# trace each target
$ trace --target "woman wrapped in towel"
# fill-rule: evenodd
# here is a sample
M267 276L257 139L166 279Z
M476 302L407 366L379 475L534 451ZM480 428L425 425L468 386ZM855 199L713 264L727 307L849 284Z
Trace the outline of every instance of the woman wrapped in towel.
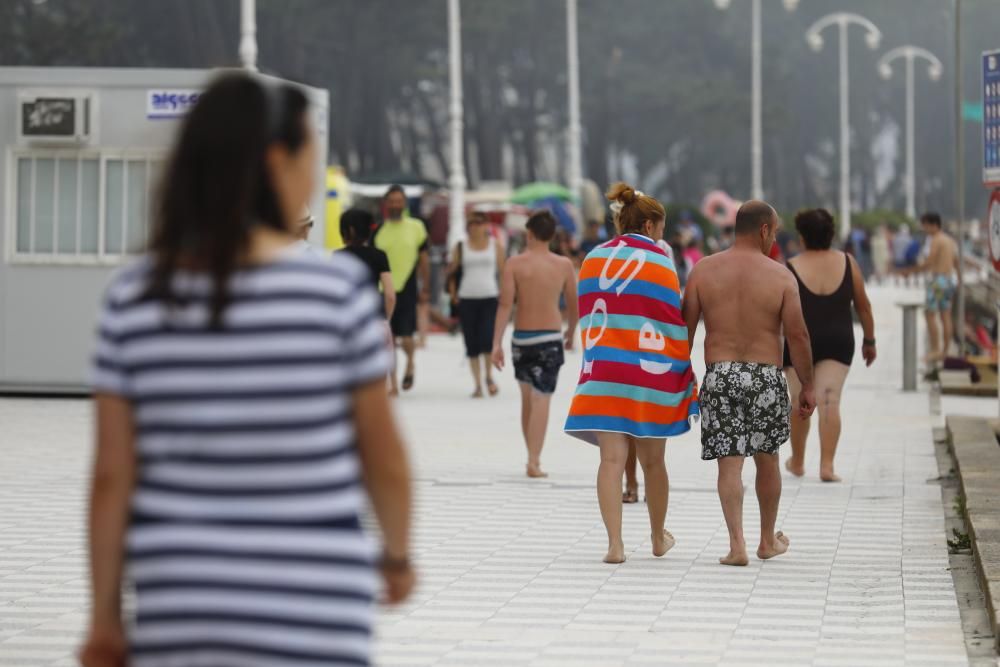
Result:
M673 262L657 244L665 229L665 210L657 200L618 182L608 193L619 236L591 251L584 260L579 277L579 304L584 363L565 427L566 432L600 448L600 464L597 483L599 505L610 543L604 562L621 564L626 558L621 534L622 514L621 482L630 445L634 445L645 476L653 555L662 556L674 545L674 537L664 528L668 499L668 479L665 461L665 438L686 433L699 411L696 382L691 366L687 332L680 311L680 286Z

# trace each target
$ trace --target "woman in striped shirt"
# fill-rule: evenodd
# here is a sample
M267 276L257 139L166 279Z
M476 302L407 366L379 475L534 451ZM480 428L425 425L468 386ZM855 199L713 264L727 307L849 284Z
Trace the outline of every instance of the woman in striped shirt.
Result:
M316 150L306 97L298 89L240 73L223 75L203 95L184 123L165 177L150 254L119 272L108 287L100 319L94 376L97 440L90 508L90 550L93 597L89 635L80 657L85 665L149 665L368 665L378 566L390 601L404 600L415 581L408 562L410 499L408 463L383 386L388 367L379 301L362 264L344 253L328 259L297 253L291 228L312 192ZM366 493L383 532L384 551L380 562L359 524ZM135 589L135 618L126 635L121 610L124 560Z

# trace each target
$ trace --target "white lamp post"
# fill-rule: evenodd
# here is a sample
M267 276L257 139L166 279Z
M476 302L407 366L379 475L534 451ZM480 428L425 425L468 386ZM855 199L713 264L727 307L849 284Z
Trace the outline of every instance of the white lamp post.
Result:
M246 69L252 71L257 71L257 63L258 49L256 35L256 0L241 0L241 37L239 45L239 55L242 66Z
M840 142L841 182L840 187L841 233L843 240L849 236L851 225L849 96L848 40L849 28L853 24L863 27L866 31L866 43L872 50L877 49L881 41L881 31L868 19L858 14L842 12L827 15L814 23L806 32L806 40L815 51L820 51L825 43L821 33L829 26L839 26L840 122Z
M751 149L752 171L751 198L763 201L764 195L762 181L763 158L762 137L762 65L761 0L752 0L752 118ZM784 7L789 11L793 11L798 5L799 0L783 0ZM715 0L716 7L725 11L731 4L731 0Z
M883 55L878 64L878 70L883 79L889 80L892 75L892 62L901 58L905 59L906 71L906 175L905 179L906 201L906 213L912 220L916 217L915 194L915 150L914 119L915 115L914 92L914 61L920 57L929 63L928 74L931 80L937 81L942 75L943 65L934 54L925 49L911 45L905 45L896 48Z
M577 0L566 0L567 40L568 98L568 166L567 173L569 189L576 197L581 197L582 177L582 154L581 145L582 137L580 115L580 98L579 73L577 6Z
M450 100L449 105L450 149L449 184L451 192L449 212L449 247L461 239L464 233L464 191L466 186L463 159L463 110L462 69L460 0L448 0L449 71Z

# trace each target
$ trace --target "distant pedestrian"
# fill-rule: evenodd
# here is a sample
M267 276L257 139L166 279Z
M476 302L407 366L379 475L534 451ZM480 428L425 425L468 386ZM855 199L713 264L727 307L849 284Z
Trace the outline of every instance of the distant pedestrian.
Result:
M687 265L692 268L705 257L702 250L700 241L693 236L687 243L683 253L684 258L687 260Z
M406 453L383 385L388 365L377 295L362 264L346 254L317 259L296 250L296 223L313 187L318 154L306 96L297 87L263 81L242 72L216 78L186 117L165 176L150 253L117 273L107 290L100 318L93 384L96 409L96 451L90 493L89 540L92 599L88 635L79 659L85 667L120 665L368 665L379 571L390 602L404 601L415 582L409 563L410 483ZM360 524L368 495L385 547L380 565ZM134 587L135 616L126 639L122 589L126 572Z
M840 403L843 389L855 352L853 306L863 329L862 356L869 367L877 357L872 308L866 293L864 278L857 261L849 255L831 248L835 233L834 218L825 208L800 211L794 220L805 250L787 265L798 282L800 300L811 343L820 437L820 479L826 482L838 482L841 478L834 473L834 459L841 431ZM811 419L792 412L791 421L791 456L786 462L787 470L797 476L803 476L805 450ZM786 343L784 351L783 364L793 403L798 403L801 386Z
M499 294L498 273L502 273L505 255L503 244L492 235L488 218L482 212L474 212L469 215L467 223L467 240L456 243L448 273L456 277L451 286L453 302L457 307L465 344L466 356L474 381L473 398L483 398L483 379L490 396L495 396L499 390L492 376L491 357Z
M887 225L880 225L874 232L871 238L871 242L872 258L876 283L881 285L891 273L893 266L891 246L891 237Z
M789 547L789 537L775 530L782 481L778 457L779 448L788 438L791 406L781 366L783 333L790 346L792 360L802 386L797 407L802 417L810 416L815 406L809 336L802 314L796 279L785 266L766 257L774 243L779 219L773 208L764 202L752 200L743 204L737 212L734 247L704 260L692 271L684 297L683 311L692 346L700 319L704 317L706 332L704 347L707 369L701 395L702 425L702 459L718 461L718 492L729 534L730 550L719 562L724 565L743 566L749 564L743 530L743 468L746 457L754 457L761 527L757 557L764 560L783 554Z
M339 251L352 254L368 267L370 285L376 289L381 289L385 316L388 321L392 317L396 302L396 294L387 257L384 252L374 247L370 243L376 222L374 216L364 209L352 208L341 215L340 226L341 236L346 245Z
M945 360L953 341L954 327L953 306L958 284L957 277L960 277L957 242L948 234L943 231L940 214L928 212L921 217L921 224L927 239L927 253L906 270L910 274L926 273L925 296L925 314L928 333L929 352L926 359L928 365L937 365Z
M579 253L581 257L585 256L592 250L603 242L601 235L602 230L600 221L592 220L587 223L579 248Z
M387 254L394 286L397 290L396 306L390 323L394 337L398 340L406 358L401 385L404 391L411 389L415 381L415 358L416 343L414 337L417 331L417 303L427 303L429 299L430 265L428 245L428 232L423 222L406 214L407 200L402 186L392 185L384 196L385 220L375 234L373 245ZM395 371L391 377L391 394L398 394L397 378Z
M548 477L541 467L540 458L547 428L551 396L555 392L559 371L564 362L564 349L572 349L578 319L576 273L570 259L551 252L550 244L556 232L557 222L552 213L544 210L533 213L526 224L526 249L520 254L508 259L504 267L493 341L492 359L497 369L502 370L506 362L502 345L505 331L515 305L515 326L512 338L512 362L521 393L521 425L528 455L526 473L529 478ZM567 329L562 330L563 318L557 305L561 295L567 304Z
M690 350L680 312L680 286L673 263L656 243L663 237L666 216L662 203L620 182L607 193L620 235L588 253L580 273L580 308L584 361L565 427L567 433L599 447L600 460L597 479L598 502L608 538L607 563L621 563L627 558L622 535L622 478L631 444L635 446L638 462L643 467L651 534L653 556L662 556L675 545L673 536L665 529L669 490L665 456L666 438L683 434L690 429L690 418L698 414L696 384L690 361Z
M892 236L891 249L895 271L895 274L906 286L909 282L909 278L904 272L909 266L908 254L913 238L911 234L910 227L905 223L900 225L894 232Z

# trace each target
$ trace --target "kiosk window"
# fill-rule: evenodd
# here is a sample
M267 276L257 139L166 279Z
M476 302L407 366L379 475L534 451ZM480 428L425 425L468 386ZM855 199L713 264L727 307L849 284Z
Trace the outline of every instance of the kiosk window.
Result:
M15 155L15 241L13 245L15 259L92 262L96 260L119 261L129 254L143 252L148 241L150 189L159 165L159 156L86 152L35 151Z

